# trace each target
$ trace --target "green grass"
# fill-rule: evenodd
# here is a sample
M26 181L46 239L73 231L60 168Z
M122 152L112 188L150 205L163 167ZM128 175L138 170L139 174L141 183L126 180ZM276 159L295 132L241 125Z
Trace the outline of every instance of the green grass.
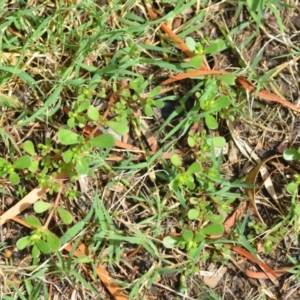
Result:
M161 299L170 295L176 299L228 299L235 279L231 272L241 272L234 263L240 258L232 246L240 247L255 259L259 257L273 268L288 266L295 285L300 279L297 257L299 252L298 235L299 207L297 165L289 169L279 166L284 188L277 193L284 195L285 215L272 208L271 197L263 193L258 196L266 224L260 223L251 209L241 215L228 231L224 223L247 199L245 190L259 185L260 179L243 181L248 174L243 169L250 157L245 157L242 144L233 146L234 134L249 144L253 152L270 147L271 143L280 143L283 137L274 135L267 140L265 130L274 124L283 131L293 125L293 111L261 101L236 84L237 73L256 84L257 92L262 89L283 93L291 102L293 93L281 92L280 70L284 63L296 61L300 45L295 43L274 59L278 64L268 70L265 66L266 45L274 43L267 34L267 40L252 61L248 53L255 45L257 34L266 32L265 13L273 14L278 28L277 44L286 46L283 37L288 31L283 18L295 10L277 1L232 1L224 5L236 20L232 24L216 3L193 1L163 1L159 4L116 0L96 4L91 1L23 2L1 1L0 24L0 101L1 105L0 128L0 180L3 212L11 212L11 220L2 226L6 233L2 241L1 276L4 282L0 299L50 299L63 296L90 299ZM167 91L159 84L176 75L198 69L205 56L213 69L215 63L233 74L202 76L174 82ZM183 20L176 33L195 55L189 61L169 35L160 28L162 21L170 26L178 18ZM222 266L230 266L229 285L223 277L216 288L202 284L204 270L213 275ZM47 193L35 197L34 204L15 213L9 209L36 187L48 187ZM245 275L245 298L265 299L264 292L254 293L252 284ZM155 114L167 103L176 103L165 120ZM290 161L299 161L299 150L289 150L284 155L286 167ZM147 11L147 5L158 11L159 19L153 21ZM210 25L218 36L213 38L204 32ZM266 288L276 294L272 281L267 279ZM80 245L84 245L89 254L79 255ZM119 294L114 295L109 286L114 282ZM296 137L289 147L299 149ZM222 14L222 21L212 22L217 14ZM272 259L275 255L282 257L279 265ZM8 197L14 200L12 204L5 203ZM293 79L297 76L289 69ZM99 127L104 133L97 135ZM118 141L123 136L124 144ZM110 284L105 279L108 273ZM231 61L229 53L235 56ZM89 127L95 136L90 135Z

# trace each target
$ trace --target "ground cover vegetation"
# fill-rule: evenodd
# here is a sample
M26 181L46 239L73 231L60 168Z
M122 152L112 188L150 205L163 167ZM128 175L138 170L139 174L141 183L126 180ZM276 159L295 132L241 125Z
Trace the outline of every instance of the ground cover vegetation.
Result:
M1 257L0 261L1 299L299 299L299 228L300 206L298 191L300 180L299 106L300 8L298 1L259 0L207 1L192 0L160 1L14 1L0 0L0 96L1 108L0 127Z

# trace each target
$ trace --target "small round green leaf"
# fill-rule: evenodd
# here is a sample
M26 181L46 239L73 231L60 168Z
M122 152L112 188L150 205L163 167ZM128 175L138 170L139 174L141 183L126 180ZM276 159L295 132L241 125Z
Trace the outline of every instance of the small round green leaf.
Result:
M196 55L190 59L189 64L193 66L191 67L198 68L202 65L203 59L201 55Z
M194 235L193 231L189 230L183 230L182 234L182 238L187 242L189 242L193 240L194 236Z
M212 115L206 115L205 118L205 123L208 128L213 130L218 128L218 124L214 116Z
M194 181L188 180L186 181L186 185L189 190L193 190L195 188L195 184Z
M37 246L38 245L34 245L31 252L33 257L34 258L38 258L41 252Z
M116 133L122 136L123 135L127 134L129 132L129 128L127 124L113 121L108 121L110 122L107 122L108 127L114 131Z
M64 224L68 225L72 223L73 219L73 217L70 212L66 210L61 207L59 207L58 206L57 211L60 217Z
M225 96L223 96L219 98L212 104L211 109L214 110L221 110L221 109L226 107L230 105L231 102L229 97Z
M178 167L181 166L182 162L179 156L180 155L175 154L174 155L173 154L171 158L171 162L174 166Z
M34 160L34 162L33 160L29 168L27 169L31 172L34 173L38 170L39 166L39 162L38 160Z
M288 149L284 151L283 156L284 159L289 161L291 160L295 160L300 159L300 153L296 150L292 149Z
M188 144L190 147L194 147L196 143L195 144L195 139L191 137L188 137Z
M194 220L198 218L199 214L199 210L195 209L190 209L188 212L188 216L189 220Z
M114 146L115 145L115 141L114 137L110 134L102 134L102 135L92 138L89 142L92 147L103 148L110 148Z
M225 218L225 217L221 215L211 214L206 214L205 219L215 224L222 224L224 222Z
M188 170L185 172L188 174L194 174L200 172L202 168L200 163L198 162L194 162L193 164L189 166Z
M87 100L84 100L84 101L80 103L80 104L76 110L78 113L82 112L89 108L90 104L91 103Z
M0 157L0 166L3 166L9 164L7 161L8 160L3 159L5 158Z
M18 159L14 162L13 167L17 169L22 169L29 168L31 164L31 160L30 156L26 155L24 156L23 156Z
M24 236L26 237L21 238L17 241L16 245L19 250L22 250L26 248L30 243L30 237L28 236Z
M229 74L221 74L223 75L218 75L217 78L222 81L228 84L229 85L235 85L236 76Z
M87 175L89 168L89 166L87 161L84 157L80 157L82 158L76 160L76 170L78 175Z
M146 115L146 116L150 117L153 116L153 111L152 107L148 104L147 103L144 107L144 111Z
M194 39L191 37L187 37L185 43L189 49L189 50L194 51L196 47L196 43Z
M90 120L94 121L98 121L100 117L99 111L94 106L90 105L88 109L88 112L87 113Z
M222 148L226 145L226 141L225 138L224 138L220 136L216 137L210 138L207 139L207 143L211 146L217 147L218 148Z
M45 234L47 243L50 247L52 252L58 251L61 245L60 240L58 237L51 232L50 231L46 231Z
M195 233L194 242L197 243L204 241L205 237L205 236L204 234L200 232L197 232Z
M48 210L52 205L49 203L41 200L34 203L34 211L37 213L42 213Z
M181 240L181 238L179 237L174 237L168 236L163 239L163 243L164 247L170 249L168 248L173 248L179 245L179 244Z
M37 217L33 216L29 216L25 218L25 222L29 225L35 228L41 228L42 226L42 225Z
M79 139L79 135L78 134L71 131L67 129L60 129L58 132L58 139L60 143L64 145L68 145L77 144Z
M224 233L224 229L223 225L219 224L213 224L209 225L201 229L201 233L202 233L206 235L217 235L222 234Z
M162 108L164 106L164 102L160 100L157 100L153 102L153 106L154 106L158 108Z
M63 157L64 162L69 163L70 163L71 159L72 160L74 152L73 154L73 151L70 149L68 150L67 151L63 153L62 157Z
M13 171L13 173L12 171L9 175L9 177L11 184L15 184L14 185L19 183L20 182L20 178L18 174L17 173Z
M295 193L298 188L299 184L295 182L290 182L286 187L287 192L292 195Z
M33 155L37 154L35 152L34 146L32 142L33 141L28 140L26 141L25 141L23 145L23 149L29 154L33 156Z
M46 242L41 239L38 240L37 241L36 239L35 244L40 251L45 254L47 254L51 253L51 249L50 244L49 246Z
M159 94L161 90L161 88L162 87L158 86L156 87L150 91L149 96L151 98L153 98Z
M209 46L205 48L204 52L206 53L204 54L215 54L225 49L226 47L226 46L225 42L221 39L217 39L213 41Z

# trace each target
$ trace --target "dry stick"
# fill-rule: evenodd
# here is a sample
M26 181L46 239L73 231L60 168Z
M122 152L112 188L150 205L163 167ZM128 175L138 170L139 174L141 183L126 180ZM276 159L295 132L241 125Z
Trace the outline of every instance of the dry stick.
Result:
M50 213L49 214L47 219L44 225L43 226L44 229L48 229L48 226L53 216L55 210L58 205L59 200L64 187L64 186L62 182L58 192L54 203Z

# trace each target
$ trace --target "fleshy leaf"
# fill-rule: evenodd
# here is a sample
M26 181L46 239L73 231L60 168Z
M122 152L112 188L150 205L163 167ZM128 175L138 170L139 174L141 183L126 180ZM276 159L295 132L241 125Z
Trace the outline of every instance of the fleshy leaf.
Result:
M34 203L34 211L37 213L42 213L48 210L52 205L49 203L41 200Z
M68 225L72 223L73 219L73 217L70 212L66 210L61 207L59 207L58 206L57 211L60 217L64 224Z
M34 245L31 252L33 257L34 258L40 257L39 256L41 252L37 246L38 245Z
M58 139L61 144L66 145L70 145L79 143L78 142L79 136L78 134L71 131L72 130L64 129L60 129L58 132Z
M223 225L219 224L212 224L210 225L209 225L201 229L201 233L208 235L217 235L222 234L224 233L224 229Z
M60 246L61 246L60 239L55 235L51 232L49 231L46 231L45 233L48 246L49 245L51 249L51 251L55 252L55 251L59 250Z
M182 233L182 238L187 242L189 242L193 240L194 235L193 231L189 230L184 230Z
M9 175L9 177L11 184L15 184L14 185L19 183L20 182L20 178L18 174L17 173L13 171L13 173L12 171Z
M79 175L87 175L89 168L89 166L87 160L83 157L79 159L76 162L76 170Z
M199 210L195 209L190 209L188 212L188 216L189 220L194 220L198 218L199 214Z
M173 154L175 155L172 155L171 160L172 164L177 167L181 166L182 162L180 158L177 154Z
M23 156L18 159L14 162L13 167L17 169L22 169L30 167L31 163L31 159L30 156L26 155L24 156Z
M179 245L180 241L181 241L181 237L174 237L168 236L163 239L163 244L165 248L173 248Z
M73 152L70 148L68 151L67 149L67 151L63 153L62 157L63 157L64 162L69 163L72 159L74 153Z
M23 145L23 149L29 154L33 156L33 155L37 154L35 152L34 146L32 142L33 141L28 140L26 141L25 141Z
M39 240L36 240L35 244L40 251L45 254L47 254L51 253L51 248L46 242L41 239L37 239Z
M41 228L42 226L42 225L37 217L33 216L29 216L25 218L25 222L29 225L35 228Z
M212 115L206 115L205 118L205 124L206 124L208 128L213 130L218 128L218 124L214 116Z
M116 133L122 136L123 135L127 134L129 132L129 128L127 124L113 121L108 121L110 122L107 122L108 127L114 131Z
M189 166L188 170L185 172L188 174L193 174L198 172L201 171L201 166L199 162L194 162L193 164Z
M110 134L103 134L101 135L93 138L88 142L90 143L92 147L103 148L110 148L114 146L115 145L115 141L114 137Z
M99 120L100 116L99 111L94 106L90 105L88 109L88 112L87 113L90 120L95 121Z
M21 238L17 241L16 245L19 250L22 250L26 248L30 243L30 237L28 236L24 236L26 237Z
M153 116L153 111L152 107L148 104L147 103L144 107L144 111L146 115L146 116L150 117Z

